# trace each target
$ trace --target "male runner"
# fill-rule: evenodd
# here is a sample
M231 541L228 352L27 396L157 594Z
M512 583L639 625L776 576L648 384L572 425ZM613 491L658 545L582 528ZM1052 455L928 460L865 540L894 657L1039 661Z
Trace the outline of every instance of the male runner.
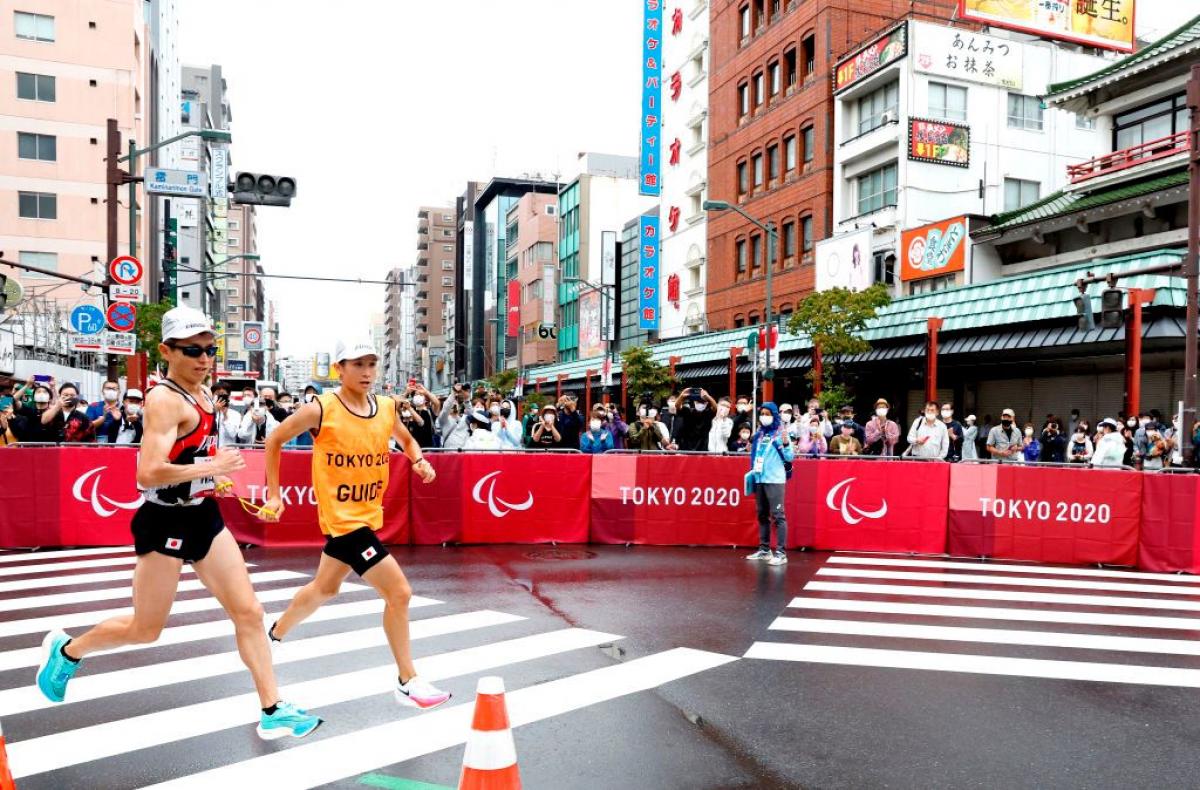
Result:
M266 445L267 500L261 511L264 520L277 521L283 510L280 494L281 447L301 433L309 430L315 435L312 456L312 481L317 497L319 525L327 540L314 580L300 590L286 611L270 629L269 636L276 643L338 592L341 584L351 570L374 587L385 602L383 626L398 667L398 682L393 695L400 704L427 710L447 702L451 696L418 677L411 658L408 611L412 591L403 571L374 533L383 526L383 498L389 482L389 438L395 438L412 463L414 471L427 484L435 478L434 470L399 417L396 399L372 394L379 359L371 342L338 342L334 359L342 386L303 405L268 437Z
M218 600L235 625L239 654L252 675L262 707L257 734L268 741L285 736L303 737L317 728L321 719L279 699L263 617L241 553L231 533L224 527L213 493L228 474L244 468L245 462L236 450L217 447L217 430L212 397L203 385L216 352L213 327L203 312L181 306L163 314L160 352L168 367L167 377L145 399L144 428L137 469L137 483L146 500L134 516L131 526L137 559L133 581L133 614L106 620L74 640L58 629L43 639L44 658L35 678L40 691L52 702L63 702L68 683L87 654L130 644L147 644L156 641L171 611L183 562L190 562L202 583Z

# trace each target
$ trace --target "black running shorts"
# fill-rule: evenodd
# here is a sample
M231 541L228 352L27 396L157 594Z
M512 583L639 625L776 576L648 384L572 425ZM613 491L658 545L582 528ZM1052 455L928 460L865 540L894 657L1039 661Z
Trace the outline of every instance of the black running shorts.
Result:
M364 526L348 534L328 538L323 553L351 567L360 577L389 555L387 550L370 527Z
M210 498L205 498L199 504L190 506L167 506L146 502L135 513L131 525L136 554L140 556L153 552L195 563L202 560L208 553L215 537L225 528L217 502Z

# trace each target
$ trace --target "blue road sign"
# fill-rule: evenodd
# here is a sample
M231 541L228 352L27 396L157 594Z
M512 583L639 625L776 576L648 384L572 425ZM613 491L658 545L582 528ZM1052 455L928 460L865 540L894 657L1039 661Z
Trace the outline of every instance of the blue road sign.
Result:
M81 305L76 307L71 311L69 319L73 330L80 334L96 334L104 330L105 320L105 315L99 308L91 305Z
M120 302L110 304L106 313L108 325L117 332L131 332L136 324L136 308L132 303Z

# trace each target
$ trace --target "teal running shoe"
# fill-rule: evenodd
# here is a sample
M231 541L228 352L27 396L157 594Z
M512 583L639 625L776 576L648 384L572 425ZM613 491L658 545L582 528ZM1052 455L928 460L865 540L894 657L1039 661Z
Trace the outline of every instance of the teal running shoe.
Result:
M273 740L287 736L302 738L310 734L321 724L323 720L290 703L280 702L273 714L262 713L259 725L256 730L259 737L265 740Z
M38 669L36 680L37 686L46 698L52 702L63 702L68 682L77 671L80 663L71 661L62 654L62 648L71 638L61 630L55 630L46 635L42 643L42 662Z

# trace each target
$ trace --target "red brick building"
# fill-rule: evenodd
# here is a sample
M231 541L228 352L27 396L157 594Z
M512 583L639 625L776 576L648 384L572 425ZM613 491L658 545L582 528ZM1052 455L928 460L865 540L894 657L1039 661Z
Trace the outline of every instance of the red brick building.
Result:
M735 203L761 221L776 222L785 259L781 267L776 253L773 287L773 312L787 314L815 285L813 245L830 234L832 221L832 172L834 147L832 77L836 60L904 16L950 20L956 0L861 0L836 6L827 0L711 0L709 115L710 132L708 190L710 198ZM708 224L707 311L711 329L727 329L761 322L765 297L767 241L757 228L732 211L712 215Z

